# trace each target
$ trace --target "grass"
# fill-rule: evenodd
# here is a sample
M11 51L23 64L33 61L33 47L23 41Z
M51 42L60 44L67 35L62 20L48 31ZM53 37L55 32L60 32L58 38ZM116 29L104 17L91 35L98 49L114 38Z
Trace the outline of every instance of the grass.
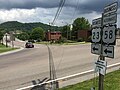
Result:
M54 46L54 44L57 45L75 45L84 44L88 44L90 42L77 42L73 41L75 42L71 42L59 43L52 43ZM37 42L37 44L50 44L50 42L44 41L42 42Z
M0 44L0 53L1 53L13 50L18 49L16 48L7 47L4 45Z
M105 76L104 83L104 90L120 90L120 70L119 70L109 73ZM77 84L64 87L58 90L90 90L93 85L93 79L90 80L86 81L85 81ZM98 80L98 76L96 79L97 81L95 85L95 90L98 90L98 82L97 84Z

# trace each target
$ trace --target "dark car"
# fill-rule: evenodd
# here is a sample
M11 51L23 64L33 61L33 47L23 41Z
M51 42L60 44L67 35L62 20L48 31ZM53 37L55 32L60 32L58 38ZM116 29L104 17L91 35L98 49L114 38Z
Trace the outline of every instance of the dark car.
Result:
M25 47L28 48L34 48L34 46L32 42L26 42Z

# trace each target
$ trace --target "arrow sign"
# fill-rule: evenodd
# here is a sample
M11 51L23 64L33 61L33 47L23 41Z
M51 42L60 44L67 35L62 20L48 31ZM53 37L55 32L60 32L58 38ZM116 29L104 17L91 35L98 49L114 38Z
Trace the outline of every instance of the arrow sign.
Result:
M101 51L100 53L101 49L101 45L100 44L96 44L92 43L91 46L91 53L95 54L100 55Z
M98 48L94 47L93 48L94 52L95 50L98 51Z
M111 58L114 58L114 46L103 46L103 53L102 51L103 55L103 56Z
M112 53L112 51L108 50L107 51L107 47L104 51L107 55L107 53Z

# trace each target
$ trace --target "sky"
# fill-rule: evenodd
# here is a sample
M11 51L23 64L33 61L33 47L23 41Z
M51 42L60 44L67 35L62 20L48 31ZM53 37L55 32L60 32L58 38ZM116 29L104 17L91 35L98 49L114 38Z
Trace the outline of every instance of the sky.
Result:
M51 23L53 20L57 11L60 1L61 0L0 0L0 23L2 23L8 21L17 21L25 23L34 22L41 22L47 24ZM103 11L105 6L113 2L118 1L118 9L117 14L118 12L117 19L117 24L119 28L120 26L120 4L120 0L66 0L66 1L58 18L55 22L56 23L54 24L59 26L73 23L74 20L79 17L84 17L89 20L90 24L92 21L92 20L98 18L102 16L101 14Z

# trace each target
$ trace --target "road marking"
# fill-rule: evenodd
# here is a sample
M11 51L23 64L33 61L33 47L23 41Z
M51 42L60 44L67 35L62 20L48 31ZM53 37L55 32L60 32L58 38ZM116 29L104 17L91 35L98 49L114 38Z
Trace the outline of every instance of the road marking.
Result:
M32 88L38 85L48 84L49 83L57 81L64 81L65 79L65 81L75 77L80 76L94 72L94 69L86 71L79 73L75 74L63 77L53 80L45 82L35 85L33 85L21 88L15 90L24 90L30 88ZM120 63L114 63L116 64L108 65L107 68L111 68L117 66L119 66L120 64Z

